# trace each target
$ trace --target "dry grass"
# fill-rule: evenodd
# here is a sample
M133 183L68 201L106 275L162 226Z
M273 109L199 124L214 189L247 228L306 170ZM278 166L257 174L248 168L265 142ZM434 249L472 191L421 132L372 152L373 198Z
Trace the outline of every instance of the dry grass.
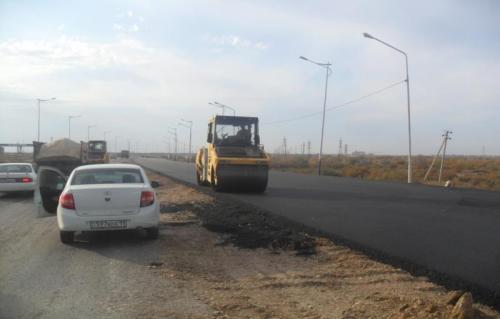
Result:
M407 158L402 156L374 156L352 157L342 157L327 155L322 159L322 171L324 175L351 177L373 180L402 181L407 181ZM442 184L449 179L455 187L482 189L500 191L500 157L451 157L446 159L443 171ZM308 174L316 173L317 157L298 155L273 155L272 160L272 168L283 171L290 171ZM424 176L433 158L429 156L415 156L413 160L413 175L416 182L423 183ZM428 178L427 183L435 185L438 178L439 162L436 162L432 171Z

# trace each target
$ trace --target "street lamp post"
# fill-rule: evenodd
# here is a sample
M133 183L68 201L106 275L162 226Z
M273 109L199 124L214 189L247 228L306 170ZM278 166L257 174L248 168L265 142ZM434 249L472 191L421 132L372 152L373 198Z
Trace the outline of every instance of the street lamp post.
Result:
M406 81L405 79L407 90L407 109L408 131L408 183L412 183L412 154L411 156L412 149L411 126L410 98L409 74L408 61L408 57L407 53L379 39L367 33L363 33L363 37L377 41L395 50L404 55L405 59L406 77Z
M90 129L94 127L96 127L96 125L88 125L88 134L87 141L90 141Z
M117 153L119 152L118 149L118 138L120 138L120 136L115 136L115 146L114 144L115 148L115 152Z
M106 140L106 136L107 134L113 132L111 131L104 131L103 134L103 138L105 142Z
M232 110L233 114L234 117L235 115L235 109L229 106L223 104L216 101L213 102L209 102L209 104L222 109L222 114L223 116L226 108Z
M322 121L321 136L320 145L320 149L318 157L318 175L321 175L321 169L322 155L323 149L324 131L325 121L326 105L327 101L328 81L329 77L331 73L332 72L331 67L332 64L328 62L326 63L319 63L311 60L303 56L298 57L303 60L317 65L326 69L326 74L325 88L324 99L323 112Z
M107 143L108 144L106 140L106 135L109 133L111 133L111 131L104 131L103 134L103 139L106 144L106 148L108 149Z
M177 141L178 143L177 136L177 129L175 128L170 128L169 130L169 134L173 135L174 139L174 160L177 160Z
M189 128L189 157L188 161L191 161L192 155L192 129L193 123L194 122L182 119L180 120L184 123L178 123L179 125L184 127Z
M38 128L37 141L40 142L40 109L40 104L41 102L45 102L49 101L54 100L57 98L53 97L49 99L42 99L38 98L37 100L38 104Z
M68 116L68 138L71 139L71 121L72 119L81 117L81 115L72 115Z

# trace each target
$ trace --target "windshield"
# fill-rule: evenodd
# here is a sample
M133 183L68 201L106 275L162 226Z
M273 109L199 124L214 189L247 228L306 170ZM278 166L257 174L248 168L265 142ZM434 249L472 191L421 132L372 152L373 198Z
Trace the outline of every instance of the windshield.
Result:
M71 185L78 185L101 184L121 184L140 183L144 183L141 172L137 169L97 169L93 170L84 170L76 172L71 182Z
M27 165L3 165L1 166L0 167L0 172L5 173L28 173L32 172L32 170L31 166Z
M106 147L106 146L105 142L89 142L89 147L88 145L89 151L94 152L104 152Z
M222 123L216 123L215 130L215 144L222 146L254 146L258 144L255 139L257 132L257 125L255 121L249 121L236 120L232 123L225 121Z

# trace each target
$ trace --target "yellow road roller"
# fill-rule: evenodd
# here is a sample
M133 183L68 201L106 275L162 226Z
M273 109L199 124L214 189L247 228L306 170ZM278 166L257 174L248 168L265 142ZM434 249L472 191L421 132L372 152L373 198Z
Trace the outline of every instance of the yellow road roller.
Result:
M264 192L267 186L270 159L260 142L258 117L250 117L217 115L210 118L208 125L207 146L200 149L196 156L196 175L198 184L204 186L211 186L216 191L240 191Z

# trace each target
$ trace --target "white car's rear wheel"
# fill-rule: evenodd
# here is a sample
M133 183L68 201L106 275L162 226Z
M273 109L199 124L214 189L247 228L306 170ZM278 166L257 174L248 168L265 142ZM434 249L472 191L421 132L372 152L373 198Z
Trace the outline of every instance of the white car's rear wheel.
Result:
M73 242L74 238L74 232L70 231L60 231L60 238L61 242L65 244L69 244Z
M157 239L159 236L159 228L157 227L153 227L151 228L147 228L146 231L146 235L148 239Z

